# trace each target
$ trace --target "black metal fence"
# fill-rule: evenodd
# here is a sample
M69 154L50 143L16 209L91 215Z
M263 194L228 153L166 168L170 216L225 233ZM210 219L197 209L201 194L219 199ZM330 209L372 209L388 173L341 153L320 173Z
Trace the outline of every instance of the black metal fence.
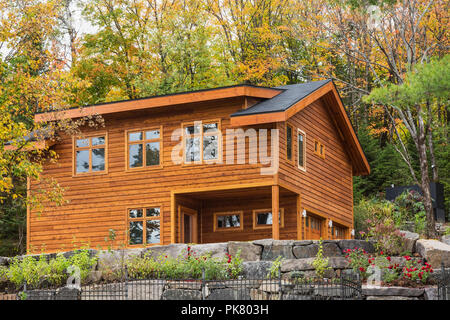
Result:
M18 299L31 300L349 300L362 299L362 288L359 275L350 273L341 273L338 277L330 279L316 278L307 278L300 276L280 276L273 278L247 279L242 278L217 280L197 279L173 279L161 277L148 277L144 279L137 279L129 278L126 271L123 280L119 282L87 285L76 288L65 287L61 288L31 288L25 285L18 295Z
M442 265L441 268L441 275L439 276L437 281L438 285L438 300L450 300L450 276L449 271L445 270L444 265Z

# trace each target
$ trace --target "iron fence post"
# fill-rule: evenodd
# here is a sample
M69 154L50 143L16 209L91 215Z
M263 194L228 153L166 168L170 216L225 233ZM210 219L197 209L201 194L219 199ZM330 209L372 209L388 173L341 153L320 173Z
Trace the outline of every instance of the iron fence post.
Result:
M201 289L201 299L204 300L205 300L205 291L204 293L206 276L205 274L205 270L206 269L202 268L202 272Z
M282 300L283 293L282 290L281 272L281 263L278 267L278 276L279 292L280 296L279 299Z

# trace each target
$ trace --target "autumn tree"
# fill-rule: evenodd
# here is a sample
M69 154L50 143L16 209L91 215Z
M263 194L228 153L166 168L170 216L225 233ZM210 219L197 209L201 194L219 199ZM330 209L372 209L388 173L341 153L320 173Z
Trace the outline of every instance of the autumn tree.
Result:
M397 139L399 146L398 151L408 165L416 183L420 185L423 192L425 209L427 214L427 236L432 237L436 237L435 222L430 191L429 156L434 155L431 151L432 145L427 138L429 133L433 127L434 116L439 106L443 104L447 105L450 98L450 55L446 55L444 58L421 65L416 65L415 69L407 74L400 84L390 84L380 88L374 89L366 99L370 102L381 104L392 107L400 118L401 122L394 125ZM415 177L413 168L410 160L411 156L405 146L404 135L401 134L402 127L405 127L407 132L413 140L415 145L419 160L420 168L420 181ZM435 164L430 167L434 170Z
M286 65L289 54L286 40L290 31L291 25L290 17L295 11L294 1L284 0L263 0L251 1L205 0L206 7L209 14L213 17L213 21L221 30L223 47L228 54L229 58L234 66L232 72L237 81L268 86L273 86L287 83L289 79L285 71L290 69Z
M66 120L36 123L33 117L39 112L64 110L78 103L74 88L80 88L85 84L72 76L68 71L58 43L60 34L56 28L61 7L60 1L47 1L29 0L16 2L0 0L0 46L2 54L0 58L0 77L2 84L0 88L0 219L0 238L6 235L17 234L14 251L21 252L23 248L25 205L38 209L44 203L63 204L63 190L54 178L41 179L42 166L45 161L54 161L57 157L52 149L38 147L34 142L38 141L58 139L58 134L72 134L78 131L78 126L83 124L87 119L75 121ZM27 178L41 183L41 189L27 196Z

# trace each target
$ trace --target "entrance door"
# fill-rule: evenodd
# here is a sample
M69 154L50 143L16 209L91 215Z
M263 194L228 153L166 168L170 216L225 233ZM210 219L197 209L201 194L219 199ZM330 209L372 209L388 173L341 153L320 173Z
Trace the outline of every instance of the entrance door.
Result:
M309 213L306 219L306 231L307 239L310 240L318 240L322 237L323 223L324 220L316 216L314 216Z
M179 206L178 211L179 211L180 231L180 243L198 243L198 234L197 215L197 211L183 206Z

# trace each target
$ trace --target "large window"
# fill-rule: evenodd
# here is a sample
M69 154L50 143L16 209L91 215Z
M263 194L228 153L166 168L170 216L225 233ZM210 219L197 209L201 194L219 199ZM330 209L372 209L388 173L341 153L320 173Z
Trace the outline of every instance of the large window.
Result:
M298 160L297 164L300 169L305 170L306 170L306 134L298 128L297 135L297 144Z
M286 125L286 157L288 161L293 162L293 129L291 125L287 124Z
M161 212L160 207L146 207L142 208L136 208L128 209L128 224L129 228L128 233L128 245L137 245L156 244L160 243L161 219Z
M214 216L214 231L218 231L239 230L243 230L243 212L241 211L238 211L234 212L227 212L215 213Z
M271 228L273 223L272 216L272 210L270 209L260 209L256 210L253 210L253 227L254 229L258 229ZM284 227L284 209L280 207L279 218L279 223L281 227Z
M183 129L184 161L186 164L216 161L220 158L221 143L220 138L220 125L219 121L207 121L203 122L199 121L193 123L183 124Z
M106 134L83 138L74 138L74 174L79 175L77 174L97 173L106 172L107 152L107 138Z
M162 127L154 128L136 131L127 131L127 169L150 168L160 167L162 162L161 152L162 148Z

